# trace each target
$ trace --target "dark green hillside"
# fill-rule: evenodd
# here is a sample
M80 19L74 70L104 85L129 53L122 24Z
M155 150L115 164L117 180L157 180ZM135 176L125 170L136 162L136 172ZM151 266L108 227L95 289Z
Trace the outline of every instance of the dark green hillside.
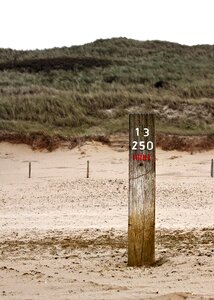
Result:
M142 42L123 38L116 38L105 40L98 40L87 45L31 51L17 51L9 49L0 49L0 132L14 132L26 134L36 132L42 132L49 135L59 134L63 136L105 135L117 132L126 132L128 124L127 119L128 112L138 111L136 112L154 111L157 115L157 128L158 132L187 135L214 134L214 46L206 45L200 45L191 47L167 42L153 41Z

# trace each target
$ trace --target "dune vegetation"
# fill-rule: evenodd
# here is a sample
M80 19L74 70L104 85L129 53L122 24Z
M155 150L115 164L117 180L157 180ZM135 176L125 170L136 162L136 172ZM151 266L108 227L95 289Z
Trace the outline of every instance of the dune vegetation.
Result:
M27 134L38 132L51 136L58 135L65 137L106 135L128 131L128 112L156 112L157 132L185 135L214 134L214 46L208 45L186 46L167 42L155 41L147 41L143 42L124 38L115 38L105 40L98 40L92 43L78 46L29 51L19 51L8 49L0 49L0 131Z

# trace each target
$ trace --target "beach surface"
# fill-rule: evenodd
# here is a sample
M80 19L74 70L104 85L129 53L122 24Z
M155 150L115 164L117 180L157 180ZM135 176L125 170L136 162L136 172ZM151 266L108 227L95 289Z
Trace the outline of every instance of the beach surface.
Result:
M144 299L214 299L214 179L210 175L211 160L214 156L214 150L198 153L192 153L173 151L164 151L158 148L156 152L156 264L152 267L135 268L127 266L128 189L128 152L118 152L105 145L95 142L89 142L72 150L60 148L52 152L42 151L33 151L27 145L14 145L7 143L0 143L0 226L1 230L0 241L0 299ZM87 159L90 165L90 177L86 178ZM31 178L28 178L28 166L31 160Z

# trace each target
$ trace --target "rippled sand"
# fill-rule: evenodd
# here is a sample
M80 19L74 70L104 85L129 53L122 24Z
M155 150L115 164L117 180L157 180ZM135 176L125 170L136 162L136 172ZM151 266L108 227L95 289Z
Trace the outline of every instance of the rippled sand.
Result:
M127 267L127 224L128 186L128 152L118 153L106 146L96 143L89 143L73 150L59 149L51 153L41 152L33 152L28 146L0 143L0 224L1 228L0 245L1 256L0 265L0 298L9 299L147 299L155 297L159 299L214 299L214 178L210 178L210 162L214 155L214 151L194 154L183 152L157 150L156 247L156 265L150 268L135 268ZM86 161L90 160L90 179L86 178ZM28 178L28 160L32 161L32 178Z

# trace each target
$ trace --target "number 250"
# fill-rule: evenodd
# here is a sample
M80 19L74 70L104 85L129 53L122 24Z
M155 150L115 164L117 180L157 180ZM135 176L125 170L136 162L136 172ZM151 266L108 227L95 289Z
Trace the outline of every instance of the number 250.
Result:
M139 143L137 141L133 141L132 151L133 150L137 150L137 148L138 144L139 144L139 149L142 150L146 150L144 149L148 150L152 150L153 148L153 143L152 141L148 141L145 145L145 141L140 141Z

